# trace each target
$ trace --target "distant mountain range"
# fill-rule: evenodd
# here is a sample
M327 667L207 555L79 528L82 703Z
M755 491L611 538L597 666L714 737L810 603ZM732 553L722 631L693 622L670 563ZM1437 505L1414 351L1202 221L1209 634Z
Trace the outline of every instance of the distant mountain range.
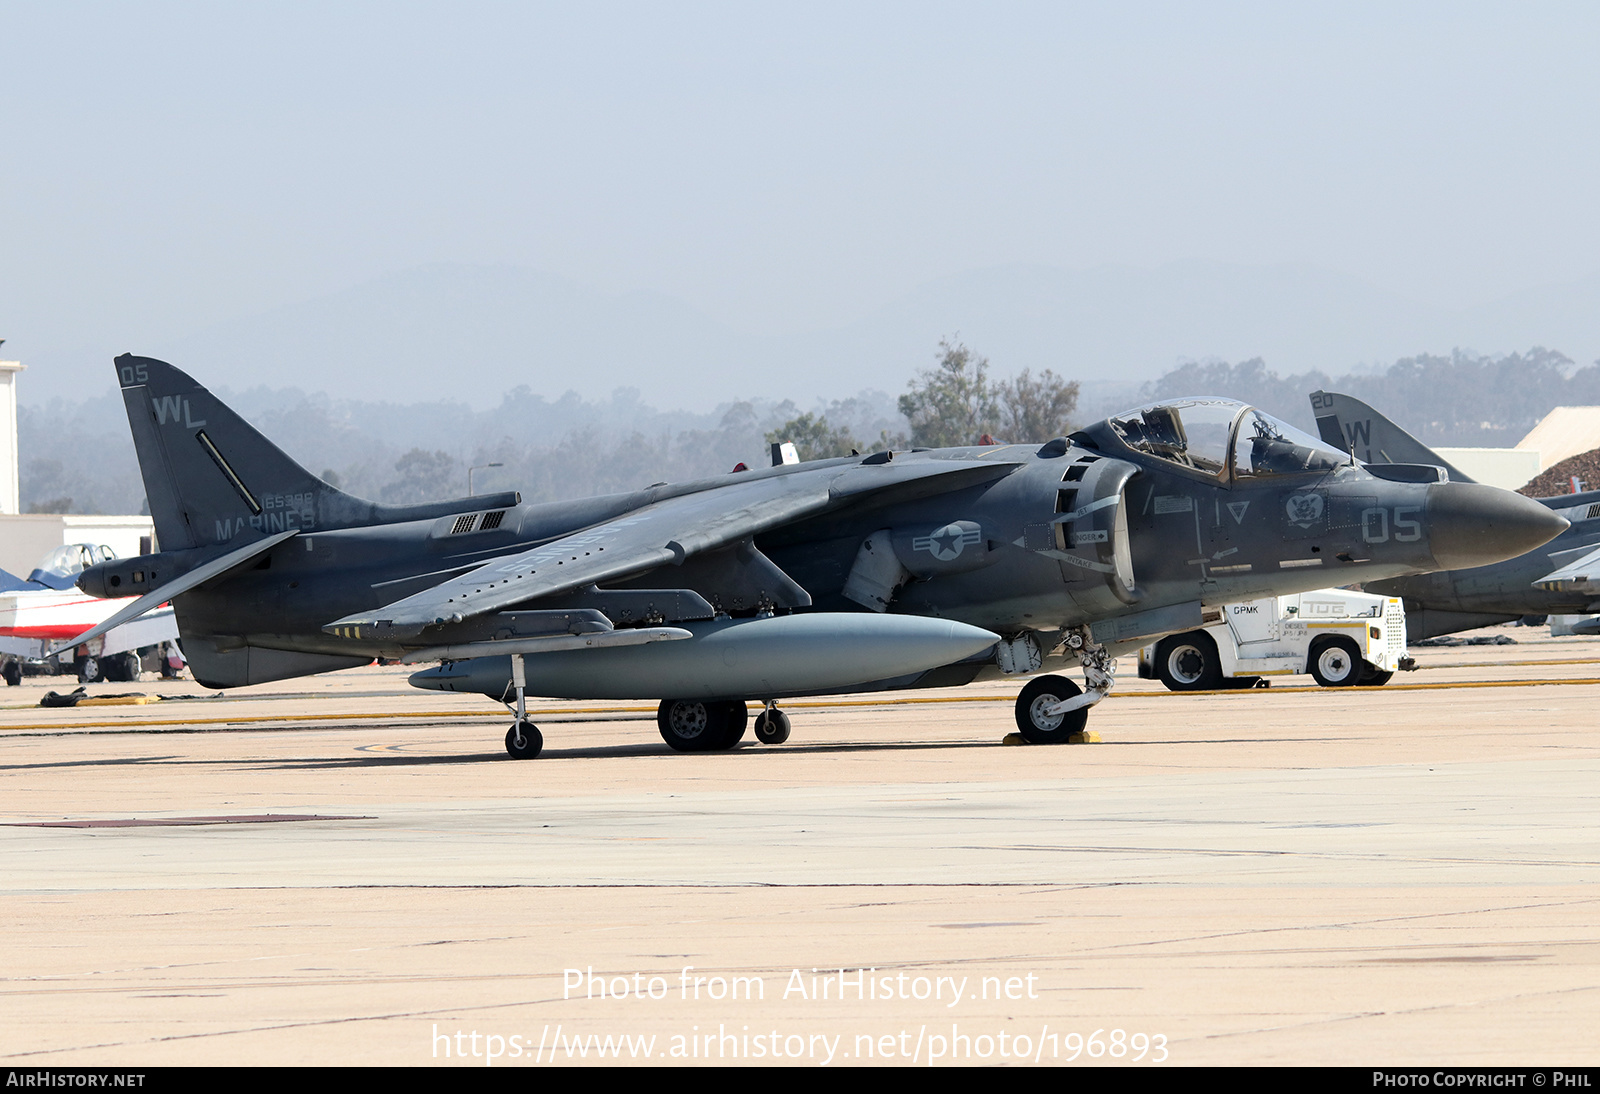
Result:
M931 281L858 323L784 337L739 331L661 293L603 293L556 275L515 267L436 265L399 272L334 294L181 334L157 345L117 347L165 358L216 388L295 387L340 398L383 399L405 404L444 398L488 408L519 384L551 399L570 389L591 400L630 387L656 408L705 410L736 397L790 398L803 405L872 388L898 393L915 372L932 365L940 338L955 335L989 358L996 378L1043 367L1085 382L1085 394L1121 391L1162 374L1183 359L1260 357L1282 374L1320 369L1334 376L1420 352L1447 353L1456 346L1496 354L1544 344L1585 365L1600 353L1600 275L1515 295L1466 312L1427 307L1350 276L1302 265L1248 266L1195 260L1148 270L1108 266L1081 271L1019 265L973 270ZM82 397L111 389L109 353L40 348L20 386L23 402Z

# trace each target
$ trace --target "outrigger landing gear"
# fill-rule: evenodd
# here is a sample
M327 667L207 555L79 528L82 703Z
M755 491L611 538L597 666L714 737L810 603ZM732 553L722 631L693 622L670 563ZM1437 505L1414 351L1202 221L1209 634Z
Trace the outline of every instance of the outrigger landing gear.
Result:
M525 665L521 655L511 654L512 681L515 692L515 722L508 732L505 741L507 751L514 759L531 759L538 756L542 748L542 735L536 726L526 718L525 703Z
M1085 728L1088 708L1105 698L1115 683L1115 660L1108 655L1104 646L1093 641L1088 627L1084 626L1066 634L1065 645L1076 654L1083 669L1088 691L1083 691L1065 677L1050 675L1034 678L1019 694L1015 709L1015 715L1020 735L1031 744L1052 744L1086 740Z
M775 700L768 700L762 713L757 716L754 727L755 736L760 743L776 745L788 741L791 729L790 720L786 714L778 709Z
M506 750L515 759L531 759L538 756L542 748L542 734L534 724L523 719L519 719L508 732L506 738Z

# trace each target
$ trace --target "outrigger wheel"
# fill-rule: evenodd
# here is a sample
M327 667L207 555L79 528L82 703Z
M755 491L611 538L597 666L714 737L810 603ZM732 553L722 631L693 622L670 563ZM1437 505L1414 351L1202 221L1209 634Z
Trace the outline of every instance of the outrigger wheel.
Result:
M789 717L772 703L756 717L754 729L755 736L760 743L773 745L785 743L790 736L791 726Z
M505 743L508 752L514 759L532 759L538 756L542 748L542 734L533 723L524 719L513 724L506 736Z
M538 756L542 748L542 735L536 726L526 718L525 693L526 689L525 666L522 654L515 654L510 657L512 673L511 686L515 694L514 714L516 719L507 734L505 742L508 753L515 759L531 759Z

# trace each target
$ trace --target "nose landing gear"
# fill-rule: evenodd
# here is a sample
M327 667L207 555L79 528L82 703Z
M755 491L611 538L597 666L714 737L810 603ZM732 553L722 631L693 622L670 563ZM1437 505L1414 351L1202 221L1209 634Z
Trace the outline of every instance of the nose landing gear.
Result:
M1109 656L1103 645L1093 641L1088 627L1082 626L1068 633L1065 640L1066 647L1075 652L1083 670L1088 690L1084 691L1066 677L1051 675L1034 678L1019 694L1015 709L1015 717L1021 737L1030 744L1087 743L1097 738L1085 731L1087 708L1107 697L1115 681L1115 660Z

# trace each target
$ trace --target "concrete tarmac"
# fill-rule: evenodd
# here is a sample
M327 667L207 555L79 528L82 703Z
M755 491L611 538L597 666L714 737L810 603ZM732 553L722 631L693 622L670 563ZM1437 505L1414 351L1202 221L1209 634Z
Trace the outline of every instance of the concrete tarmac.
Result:
M1379 689L1318 689L1302 676L1256 691L1177 696L1124 670L1116 692L1090 715L1103 744L1007 747L1017 683L793 704L790 743L680 756L660 742L651 704L533 703L546 751L537 761L511 761L501 743L510 718L488 700L411 690L403 669L378 667L215 696L192 684L96 685L90 691L173 696L155 704L39 709L46 677L4 691L0 713L0 1059L24 1067L228 1064L547 1065L551 1063L1104 1064L1594 1065L1600 1024L1600 748L1592 712L1600 695L1600 642L1508 627L1518 645L1414 650L1423 668Z

